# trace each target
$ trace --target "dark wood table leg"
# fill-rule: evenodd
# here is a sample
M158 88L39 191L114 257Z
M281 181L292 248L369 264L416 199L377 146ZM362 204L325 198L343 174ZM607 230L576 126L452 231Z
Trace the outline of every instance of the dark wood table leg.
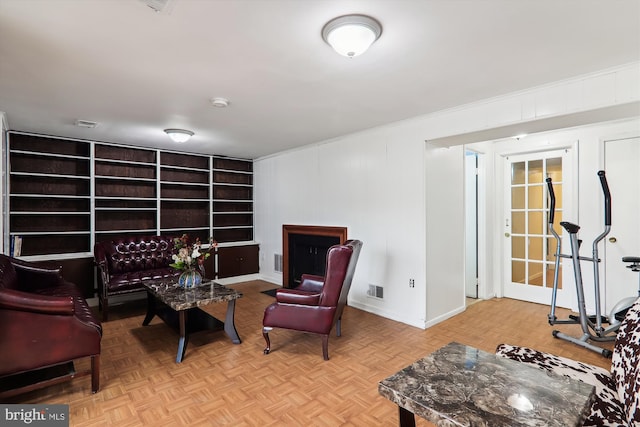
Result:
M188 342L188 335L186 331L186 321L187 321L186 317L187 315L186 310L181 310L178 312L179 316L179 332L180 336L176 360L176 363L181 363L184 357L184 356Z
M142 324L143 326L147 326L153 318L155 315L156 310L155 305L155 297L149 292L147 292L147 312Z
M404 408L399 406L399 426L402 427L415 427L416 425L415 421L415 417L413 413L409 411Z
M232 341L235 344L240 344L241 340L239 336L235 327L234 320L235 304L235 300L230 300L228 303L226 315L224 325L224 331Z

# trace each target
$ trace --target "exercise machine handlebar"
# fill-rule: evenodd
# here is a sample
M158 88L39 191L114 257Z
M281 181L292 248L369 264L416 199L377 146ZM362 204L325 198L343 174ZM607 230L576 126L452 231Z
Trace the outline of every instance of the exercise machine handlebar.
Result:
M554 217L556 201L552 183L552 178L546 178L546 181L548 189L549 199L550 197L549 218L548 223L552 225L554 221Z
M611 196L608 185L604 169L597 172L598 174L602 188L605 199L605 225L610 227L611 223Z

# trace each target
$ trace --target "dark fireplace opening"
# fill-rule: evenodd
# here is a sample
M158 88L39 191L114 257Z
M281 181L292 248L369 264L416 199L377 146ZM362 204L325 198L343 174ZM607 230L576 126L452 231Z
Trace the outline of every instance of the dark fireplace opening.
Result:
M344 243L347 239L347 227L291 225L284 224L283 229L283 286L287 288L295 288L301 284L301 275L306 274L325 275L326 254L329 248L334 245Z
M302 274L311 274L324 276L325 272L327 251L332 246L340 243L340 238L333 236L301 235L302 234L289 234L289 283L287 287L298 287L301 283L301 278Z

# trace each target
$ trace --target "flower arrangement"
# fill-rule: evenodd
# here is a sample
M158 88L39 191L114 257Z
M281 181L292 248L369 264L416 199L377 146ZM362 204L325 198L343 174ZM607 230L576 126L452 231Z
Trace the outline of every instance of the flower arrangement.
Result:
M217 246L217 242L211 237L209 243L209 248L205 251L202 250L202 243L198 237L192 245L189 238L188 234L184 234L180 237L174 239L174 248L178 250L178 252L172 256L174 262L169 265L173 268L180 270L191 270L197 267L200 271L203 267L204 262L210 255L210 251Z

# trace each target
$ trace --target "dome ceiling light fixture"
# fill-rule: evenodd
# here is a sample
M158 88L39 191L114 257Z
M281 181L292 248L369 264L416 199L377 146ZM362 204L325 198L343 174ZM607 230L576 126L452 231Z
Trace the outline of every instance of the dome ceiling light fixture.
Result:
M164 131L174 142L179 143L183 143L188 141L194 134L194 132L188 130L178 129L165 129Z
M214 107L221 108L225 108L229 105L230 101L228 99L221 97L216 97L212 99L211 98L211 103Z
M358 56L365 52L380 36L382 32L382 25L375 19L365 15L354 14L337 17L326 23L322 30L322 38L328 44L337 52L342 55L351 58Z

